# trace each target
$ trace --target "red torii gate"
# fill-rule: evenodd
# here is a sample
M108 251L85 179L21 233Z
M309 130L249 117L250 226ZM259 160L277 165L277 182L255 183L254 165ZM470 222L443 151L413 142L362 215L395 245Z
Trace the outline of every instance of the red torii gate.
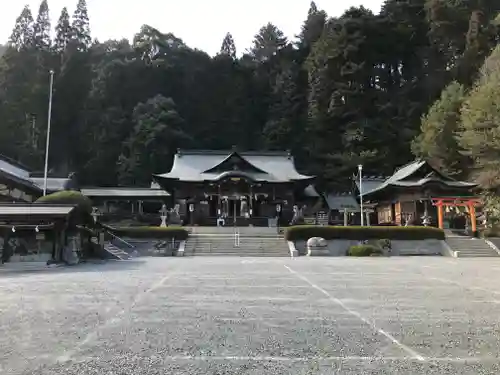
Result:
M440 229L444 229L443 220L443 207L447 206L454 207L467 207L469 211L471 219L471 226L472 232L476 232L476 214L475 207L481 204L480 199L472 197L443 197L439 198L431 198L432 204L438 208L438 225Z

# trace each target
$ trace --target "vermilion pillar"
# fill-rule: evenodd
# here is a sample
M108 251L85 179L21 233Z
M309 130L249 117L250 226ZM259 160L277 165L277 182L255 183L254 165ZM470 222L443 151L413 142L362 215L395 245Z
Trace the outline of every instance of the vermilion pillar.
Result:
M475 210L474 203L469 203L469 209L471 221L471 228L473 233L476 232L476 214Z
M443 203L441 200L437 202L438 214L438 225L440 229L444 229L443 216Z

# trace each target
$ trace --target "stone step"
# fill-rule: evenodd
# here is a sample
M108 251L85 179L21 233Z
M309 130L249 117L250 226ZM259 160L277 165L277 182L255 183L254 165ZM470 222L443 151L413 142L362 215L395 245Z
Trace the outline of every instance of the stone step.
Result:
M225 250L224 249L236 251L243 251L247 250L248 251L252 250L257 251L278 251L276 252L288 250L284 247L257 247L253 248L245 247L223 246L214 246L210 247L196 247L191 249L196 250L202 250L209 251L219 249Z
M473 243L459 243L449 242L447 241L448 244L451 245L458 247L469 248L492 248L485 243L481 244Z
M463 254L490 254L494 255L498 254L496 252L484 250L480 251L460 250L456 250Z
M289 257L289 254L274 254L258 253L252 254L254 253L197 253L199 254L194 254L194 256L205 256L203 257L212 256L229 256L248 257Z
M499 255L487 254L466 254L460 253L458 257L461 258L468 258L490 257L496 257Z
M131 258L131 257L129 254L115 246L111 244L105 244L104 249L105 250L109 253L113 255L115 257L121 260L127 260Z
M468 257L497 257L499 256L498 252L487 244L484 240L480 239L473 239L465 237L453 237L451 238L447 238L446 241L449 247L453 250L459 252L459 257L463 258Z
M278 250L258 249L252 249L254 250L246 249L222 248L219 248L217 249L210 250L206 249L207 250L201 249L196 249L192 252L199 253L212 253L219 252L246 253L250 252L257 253L284 253L288 252L283 250L277 249Z

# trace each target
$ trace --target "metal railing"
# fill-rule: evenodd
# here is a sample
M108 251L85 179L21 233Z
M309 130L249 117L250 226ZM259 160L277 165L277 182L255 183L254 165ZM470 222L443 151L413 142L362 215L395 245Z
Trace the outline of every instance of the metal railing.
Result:
M240 232L238 227L235 227L234 234L234 246L238 248L239 246L240 248Z
M113 240L117 240L122 243L123 243L129 247L130 248L134 248L136 247L127 241L117 236L111 232L109 231L105 232L112 237L112 239L110 242L114 241Z

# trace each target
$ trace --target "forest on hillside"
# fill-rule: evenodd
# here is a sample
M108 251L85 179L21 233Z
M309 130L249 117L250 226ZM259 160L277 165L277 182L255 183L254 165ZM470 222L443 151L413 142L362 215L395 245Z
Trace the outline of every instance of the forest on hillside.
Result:
M468 170L500 183L500 171L494 177L495 157L500 154L500 121L495 123L493 114L481 116L484 100L491 100L497 88L489 82L500 74L500 51L494 51L500 38L499 0L386 0L378 15L362 7L348 9L339 18L332 18L312 3L296 38L288 40L279 28L270 23L257 30L252 46L236 46L229 31L221 43L220 53L213 57L184 43L181 35L176 35L144 25L132 39L98 41L92 37L85 0L79 0L74 15L63 9L57 22L53 40L47 0L43 0L36 15L26 6L18 18L0 62L0 153L15 159L36 170L43 170L48 109L49 71L55 72L50 161L50 169L61 173L76 172L82 184L107 186L126 185L149 186L152 173L167 172L176 148L229 149L234 145L243 150L292 150L301 171L320 176L320 184L335 189L347 189L359 163L368 173L390 175L394 169L418 156L426 157L452 173L469 178ZM498 143L485 151L483 144L491 139ZM485 92L481 84L492 86Z

